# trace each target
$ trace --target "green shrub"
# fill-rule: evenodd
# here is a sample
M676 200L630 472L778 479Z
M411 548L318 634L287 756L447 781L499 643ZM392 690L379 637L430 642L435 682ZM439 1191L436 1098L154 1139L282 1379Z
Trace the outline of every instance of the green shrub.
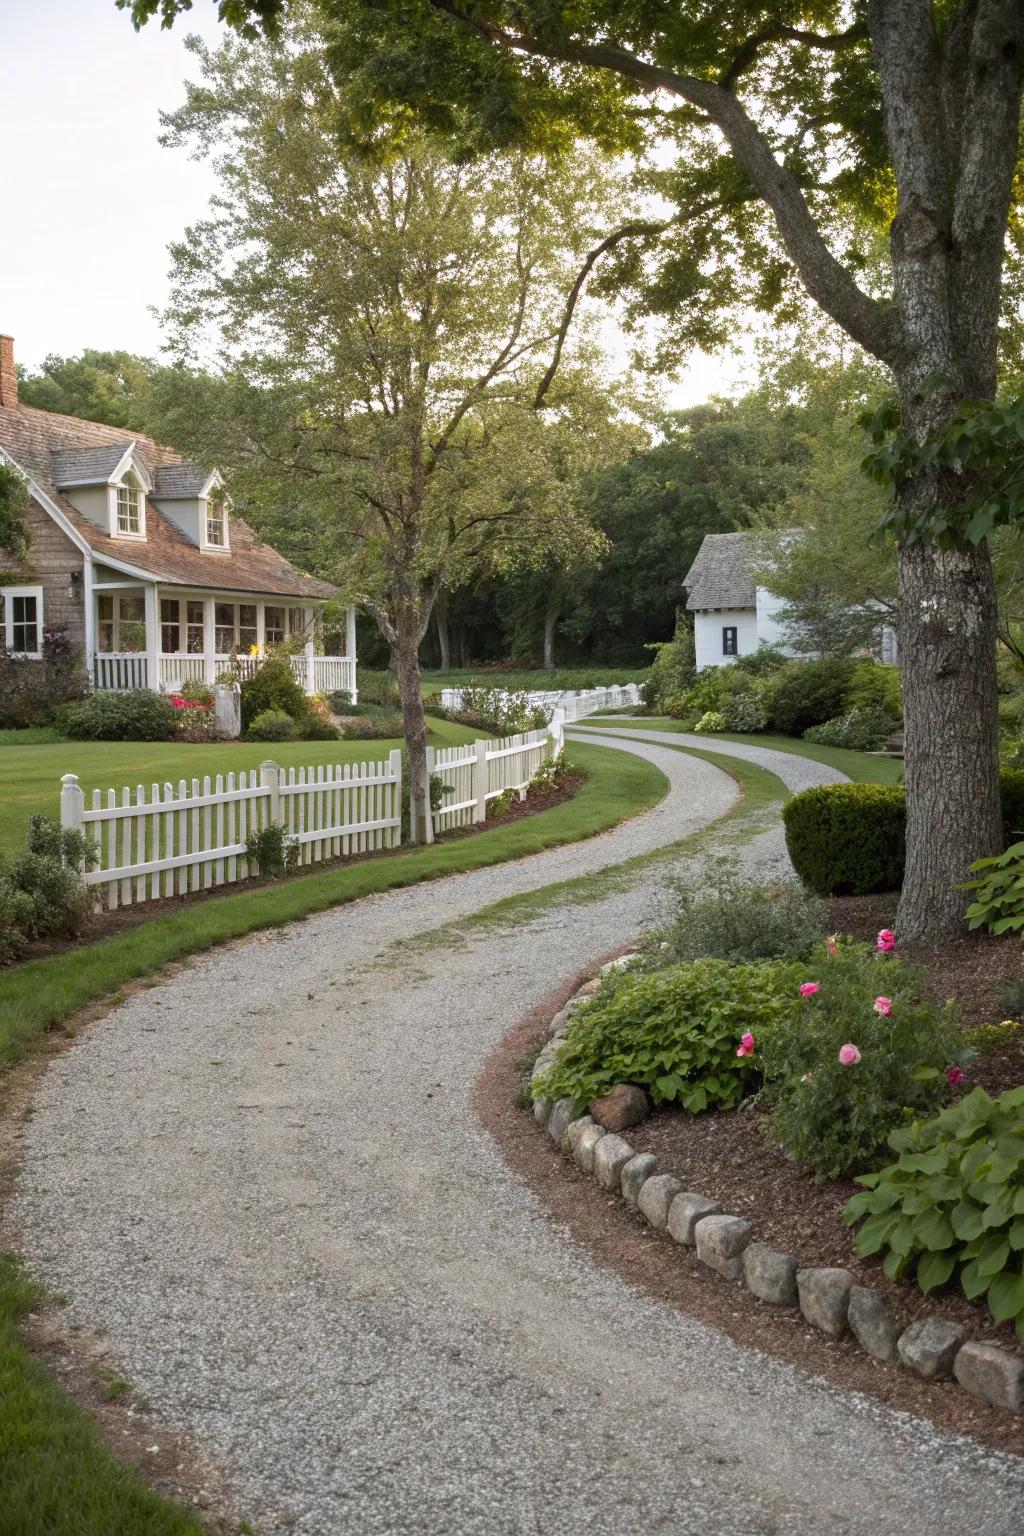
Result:
M642 696L645 704L655 712L663 712L667 700L684 692L692 682L695 672L695 653L693 632L684 614L680 612L677 617L675 633L672 641L647 647L655 652L649 678L642 686Z
M479 686L471 683L462 689L460 707L456 710L448 710L448 718L474 728L502 737L545 727L550 719L550 710L543 707L531 705L526 693Z
M51 723L60 704L85 698L90 693L90 683L80 648L73 644L64 628L57 626L44 630L42 660L6 656L0 657L0 729L17 729Z
M897 666L877 662L870 659L863 659L856 663L845 692L844 703L846 710L876 708L896 722L902 721L902 690L899 670Z
M717 711L706 711L697 722L694 729L697 733L706 734L722 732L726 729L726 723L723 715Z
M291 716L282 710L266 709L251 721L245 734L248 740L268 742L278 742L296 739L297 733L296 722Z
M342 735L345 740L403 739L404 725L401 713L377 710L373 713L347 720L342 728Z
M305 693L295 676L287 656L272 656L264 660L257 670L241 683L241 713L243 730L248 731L252 722L267 711L282 712L296 722L309 714L309 709Z
M744 1034L770 1031L789 1007L801 973L794 965L779 962L738 966L724 960L705 960L649 972L627 972L574 1016L571 1029L551 1069L534 1082L534 1097L572 1099L576 1107L587 1103L621 1081L644 1085L656 1104L678 1103L690 1112L733 1107L757 1084L758 1066L749 1056L736 1054Z
M725 860L716 860L706 867L698 890L679 881L675 887L677 913L671 922L651 935L647 950L658 967L706 958L745 962L777 959L806 960L827 929L827 906L795 882L773 886L744 884Z
M176 733L176 713L168 698L145 689L122 692L100 691L81 701L64 705L57 711L56 722L62 733L74 739L94 740L157 741L170 739Z
M809 727L820 724L842 713L845 705L846 694L854 673L854 662L846 658L826 658L816 661L793 661L772 676L767 697L768 718L772 728L784 734L799 736Z
M907 1113L933 1114L948 1091L945 1069L964 1054L951 1004L941 1009L920 1000L922 973L894 956L879 954L863 945L843 945L831 953L823 946L804 972L805 983L820 986L814 995L801 998L776 1022L766 1040L763 1064L770 1130L790 1158L811 1168L818 1178L835 1178L873 1166L891 1131ZM853 1062L842 1058L853 1050Z
M813 743L864 751L875 751L882 747L886 739L899 722L876 705L855 706L845 714L828 721L819 726L809 727L803 734L805 740Z
M883 1269L893 1279L913 1272L919 1286L926 1293L954 1279L969 1300L985 1297L995 1322L1013 1321L1019 1338L1024 1344L1024 1087L1015 1088L993 1100L980 1086L933 1118L895 1130L888 1140L898 1159L879 1171L857 1179L866 1188L849 1202L844 1215L848 1225L861 1220L855 1250L864 1257L885 1251Z
M873 891L898 890L902 884L905 858L905 797L902 785L837 784L811 788L795 795L782 807L787 846L793 867L802 880L817 894L865 894ZM1003 770L1000 779L1004 833L1024 826L1024 772Z
M735 659L728 668L719 669L738 674L743 673L758 679L767 679L789 664L789 660L781 650L762 642L757 650Z
M725 723L725 730L737 733L750 733L763 731L766 727L768 717L767 708L763 694L755 689L730 692L722 701L721 716Z
M302 740L315 741L338 740L340 736L339 730L330 722L319 719L314 715L310 714L295 722L296 731Z
M91 856L91 846L80 832L63 829L54 819L34 814L30 819L25 851L0 866L0 962L8 963L21 957L30 939L76 935L91 905L90 893L78 870Z
M360 668L357 675L359 702L363 704L375 704L386 705L393 708L399 702L399 691L395 675L387 671L376 671Z
M289 837L283 825L271 822L258 831L250 832L246 842L246 858L256 866L260 875L266 878L275 878L298 867L301 857L301 846L297 838Z

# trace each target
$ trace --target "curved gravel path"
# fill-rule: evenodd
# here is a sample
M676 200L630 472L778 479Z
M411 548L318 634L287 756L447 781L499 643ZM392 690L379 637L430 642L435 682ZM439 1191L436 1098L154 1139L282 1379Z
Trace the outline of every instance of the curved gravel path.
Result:
M673 868L660 862L605 900L545 908L530 922L404 955L402 941L505 895L649 851L722 813L735 795L733 782L706 763L656 744L614 743L663 766L672 787L659 808L582 846L364 901L217 953L115 1009L49 1069L22 1144L27 1150L11 1214L34 1272L68 1297L72 1319L107 1331L111 1359L149 1400L156 1415L181 1427L232 1473L241 1511L263 1529L287 1528L311 1536L516 1536L565 1531L767 1536L943 1530L1011 1536L1024 1514L1023 1467L739 1346L596 1267L510 1171L469 1110L474 1077L504 1031L572 969L632 937L649 913L652 890ZM764 752L781 775L824 772L796 758Z

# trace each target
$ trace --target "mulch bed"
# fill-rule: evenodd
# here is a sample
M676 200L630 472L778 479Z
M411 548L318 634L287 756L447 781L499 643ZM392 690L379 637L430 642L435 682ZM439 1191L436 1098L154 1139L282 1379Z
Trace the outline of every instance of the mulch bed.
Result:
M695 1255L654 1230L637 1213L566 1159L528 1111L516 1106L516 1093L524 1078L522 1059L542 1035L547 1022L592 970L590 966L545 999L498 1046L477 1081L474 1102L480 1120L495 1139L508 1163L537 1191L555 1217L595 1260L654 1296L747 1345L784 1359L809 1374L825 1377L847 1389L861 1391L889 1405L1006 1451L1024 1456L1024 1419L988 1407L951 1382L923 1383L898 1366L875 1361L850 1340L832 1341L809 1325L799 1312L769 1307L701 1265ZM682 1150L658 1148L666 1170L686 1171L697 1182L697 1168L685 1164ZM763 1142L750 1141L748 1178L761 1178ZM642 1131L652 1134L657 1121L624 1133L639 1151ZM733 1121L748 1120L751 1138L758 1133L750 1115L733 1114ZM712 1119L703 1115L690 1122L703 1130Z
M412 845L405 843L395 850L374 850L337 859L325 859L303 867L293 875L274 880L255 877L178 896L124 906L113 910L89 914L77 936L71 939L39 942L31 946L20 964L78 950L103 939L114 937L145 922L186 909L194 909L197 904L229 895L252 892L285 879L326 872L359 863L407 853ZM516 799L504 810L488 817L485 822L453 829L434 840L444 844L491 830L547 810L572 798L585 783L586 775L579 772L565 772L556 786L532 792L523 802Z

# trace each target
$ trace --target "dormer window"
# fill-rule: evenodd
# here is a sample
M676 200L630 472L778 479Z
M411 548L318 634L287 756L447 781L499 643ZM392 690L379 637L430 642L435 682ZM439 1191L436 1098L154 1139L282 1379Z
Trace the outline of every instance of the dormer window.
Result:
M226 515L226 499L221 491L208 496L206 507L206 544L214 548L226 548L227 542Z
M116 486L117 530L118 534L137 537L142 535L141 493L137 487L129 484Z

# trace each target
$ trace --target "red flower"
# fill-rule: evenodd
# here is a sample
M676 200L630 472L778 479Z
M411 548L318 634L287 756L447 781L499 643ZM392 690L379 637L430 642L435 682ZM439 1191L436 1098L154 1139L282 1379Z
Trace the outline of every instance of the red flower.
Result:
M952 1086L957 1086L965 1080L965 1073L958 1067L952 1067L946 1072L947 1082Z

